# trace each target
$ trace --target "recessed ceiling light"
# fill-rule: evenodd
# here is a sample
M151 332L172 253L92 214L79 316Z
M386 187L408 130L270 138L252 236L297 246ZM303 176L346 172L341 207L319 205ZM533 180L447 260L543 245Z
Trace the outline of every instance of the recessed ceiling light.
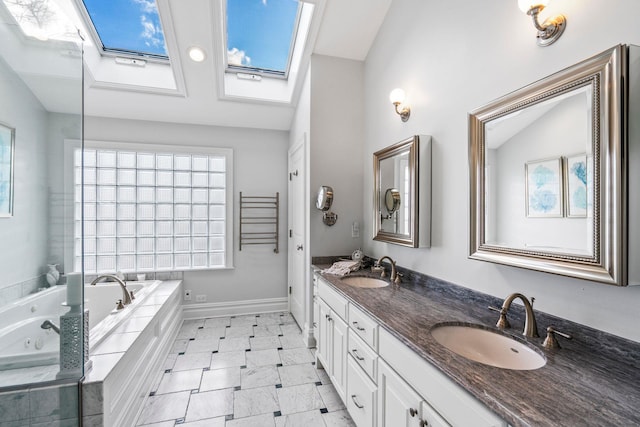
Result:
M192 60L196 62L201 62L205 60L206 55L203 49L199 47L194 46L189 48L188 51L189 56Z

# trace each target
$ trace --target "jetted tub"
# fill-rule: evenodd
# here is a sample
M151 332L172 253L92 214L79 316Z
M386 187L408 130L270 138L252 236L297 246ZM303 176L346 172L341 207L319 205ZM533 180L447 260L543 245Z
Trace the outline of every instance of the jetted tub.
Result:
M39 366L52 365L52 371L59 362L59 335L50 329L46 330L41 328L42 323L49 320L57 325L61 314L69 310L61 305L65 297L65 286L57 286L33 294L0 308L0 343L2 343L0 350L0 370L6 370Z
M70 310L64 304L66 297L66 285L59 285L33 294L0 308L0 370L5 370L50 365L54 371L59 362L59 335L51 329L44 329L40 326L47 320L58 326L60 325L60 316ZM90 330L91 328L90 342L91 346L97 345L120 323L125 319L133 308L161 282L155 280L146 282L127 282L127 289L134 292L134 303L119 311L115 310L116 302L123 297L122 288L116 282L100 283L93 286L85 285L85 308L89 310Z

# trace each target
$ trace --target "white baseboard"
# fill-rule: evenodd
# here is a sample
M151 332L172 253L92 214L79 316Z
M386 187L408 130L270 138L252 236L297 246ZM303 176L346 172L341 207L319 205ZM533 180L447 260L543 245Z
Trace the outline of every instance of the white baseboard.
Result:
M183 305L183 319L196 319L221 316L233 315L252 314L283 311L288 311L288 297L276 298L238 301L211 303L203 303Z

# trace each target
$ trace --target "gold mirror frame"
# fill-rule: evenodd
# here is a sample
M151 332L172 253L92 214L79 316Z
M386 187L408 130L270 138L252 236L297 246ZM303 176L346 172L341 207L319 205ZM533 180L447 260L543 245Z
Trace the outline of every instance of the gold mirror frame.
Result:
M373 212L373 240L411 247L430 247L431 199L431 136L416 135L373 153L374 188ZM408 233L391 233L382 229L382 207L386 205L385 200L385 190L381 185L380 162L408 152L409 162L409 183L408 200L401 201L408 207L408 220L409 228Z
M627 285L627 244L624 232L626 228L626 164L622 154L626 152L625 127L626 120L625 85L627 70L627 46L619 45L604 52L507 95L471 112L469 116L470 208L470 258L622 286ZM488 122L587 85L591 85L593 90L592 124L594 173L593 180L593 250L591 256L514 248L488 243L486 234L485 185L485 130Z

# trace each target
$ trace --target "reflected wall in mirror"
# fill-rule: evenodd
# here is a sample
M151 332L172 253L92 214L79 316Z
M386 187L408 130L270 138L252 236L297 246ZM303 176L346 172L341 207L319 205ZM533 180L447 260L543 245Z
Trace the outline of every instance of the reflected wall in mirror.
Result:
M471 215L470 257L478 259L619 285L626 283L625 248L623 240L624 216L624 165L622 157L625 113L623 107L623 81L626 46L618 46L496 100L470 113L470 147Z
M430 221L431 211L430 207L431 187L431 136L417 135L374 153L374 240L383 241L413 247L430 247Z

